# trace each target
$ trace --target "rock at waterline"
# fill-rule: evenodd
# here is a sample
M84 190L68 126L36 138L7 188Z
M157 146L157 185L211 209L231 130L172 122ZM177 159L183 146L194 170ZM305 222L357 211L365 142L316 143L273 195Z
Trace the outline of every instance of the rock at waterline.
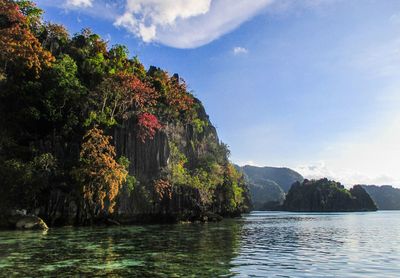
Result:
M47 230L48 228L47 224L40 218L35 216L24 216L18 220L15 225L16 228L19 229L40 230Z

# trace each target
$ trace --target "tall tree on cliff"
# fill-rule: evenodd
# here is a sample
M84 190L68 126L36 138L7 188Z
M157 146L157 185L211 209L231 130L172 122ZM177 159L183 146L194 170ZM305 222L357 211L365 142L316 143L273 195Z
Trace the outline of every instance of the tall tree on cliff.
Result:
M83 222L92 221L97 217L114 212L115 200L122 185L126 180L128 173L124 166L119 164L115 159L115 149L110 142L110 136L104 135L103 131L95 127L88 131L84 138L82 145L80 156L80 165L76 172L82 198L81 207L81 217L83 217Z

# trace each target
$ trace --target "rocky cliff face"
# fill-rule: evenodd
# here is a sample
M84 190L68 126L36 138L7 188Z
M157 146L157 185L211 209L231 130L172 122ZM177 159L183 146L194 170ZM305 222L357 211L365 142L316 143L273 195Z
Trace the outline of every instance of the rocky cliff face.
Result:
M217 164L228 163L226 154L222 154L222 162L216 153L223 147L219 141L216 131L199 100L195 100L198 105L197 114L203 125L200 129L192 124L183 124L179 122L168 123L162 130L157 133L154 139L143 142L138 138L135 123L129 120L124 122L122 126L114 130L114 140L117 151L117 156L126 156L130 162L129 173L136 178L136 184L133 192L122 191L119 197L118 213L124 217L141 221L145 217L150 218L154 217L163 218L162 214L168 218L194 219L205 216L210 213L224 215L228 213L216 204L218 197L223 199L228 197L221 196L221 192L217 193L218 189L213 190L210 204L204 208L201 198L201 190L185 183L172 188L171 198L165 200L162 206L154 203L154 180L161 178L171 163L171 146L177 149L186 159L185 167L188 172L193 173L203 166L204 160L211 157ZM243 207L234 213L244 212L248 204L243 203ZM247 192L243 182L242 187Z
M136 181L133 189L129 190L124 186L119 192L116 212L111 217L123 223L127 223L193 221L197 220L204 221L215 220L221 217L238 215L243 212L247 211L250 205L247 188L240 174L232 178L235 174L229 171L235 170L228 161L228 152L225 146L219 140L215 129L211 123L200 101L196 100L198 106L197 114L202 124L201 128L189 123L185 124L179 121L170 121L159 131L155 135L153 139L144 141L140 140L136 123L132 120L125 120L122 125L112 129L113 142L117 152L117 157L124 156L130 160L129 173ZM29 212L41 216L51 226L79 224L79 201L72 187L68 185L54 187L46 193L42 194L44 204ZM155 186L155 180L168 179L170 187L160 193ZM177 154L181 161L177 162ZM10 225L6 219L5 224Z

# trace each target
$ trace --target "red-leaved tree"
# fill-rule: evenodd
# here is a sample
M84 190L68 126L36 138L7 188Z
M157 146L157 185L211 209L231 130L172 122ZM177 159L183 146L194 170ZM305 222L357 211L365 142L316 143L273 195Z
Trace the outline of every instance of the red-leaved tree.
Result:
M147 113L143 113L138 116L138 125L139 129L138 136L141 140L144 143L147 138L152 139L153 139L157 131L162 128L162 126L155 115L145 112Z

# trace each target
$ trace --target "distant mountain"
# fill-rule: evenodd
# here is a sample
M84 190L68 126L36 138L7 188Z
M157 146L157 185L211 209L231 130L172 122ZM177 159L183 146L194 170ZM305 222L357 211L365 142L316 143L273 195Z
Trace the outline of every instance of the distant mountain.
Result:
M266 210L275 208L283 203L285 197L285 193L282 189L276 182L269 180L264 180L262 181L260 180L256 182L249 182L249 188L251 199L252 205L254 210Z
M356 211L376 211L377 208L374 202L366 191L362 186L358 185L349 190L345 189L344 186L337 182L328 180L328 179L313 180L305 180L301 183L297 182L293 185L286 196L285 202L282 207L284 210L304 212L333 212Z
M297 181L303 182L303 178L299 173L287 168L265 167L259 167L246 165L242 167L236 165L236 168L243 173L248 184L253 208L255 210L265 210L274 209L283 204L285 197L285 192L287 192L292 184Z
M288 192L292 184L298 181L302 182L304 179L300 174L293 170L288 168L268 167L259 167L247 165L239 168L248 176L250 180L255 182L259 181L268 180L273 181L279 185L283 190L284 192Z
M382 186L370 185L362 185L362 186L367 192L375 202L379 210L400 210L400 189L387 185Z

